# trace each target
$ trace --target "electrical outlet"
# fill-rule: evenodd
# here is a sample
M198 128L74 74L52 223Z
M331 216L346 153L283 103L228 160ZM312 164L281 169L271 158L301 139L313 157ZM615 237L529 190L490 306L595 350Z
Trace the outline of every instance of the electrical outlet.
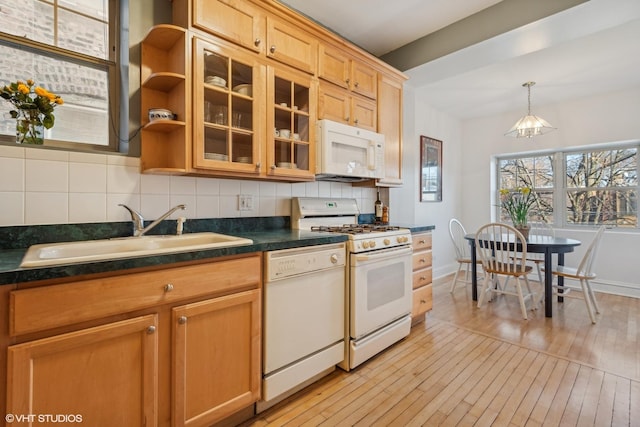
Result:
M242 194L238 196L238 202L239 210L242 211L249 211L253 210L253 196L251 195L242 195Z

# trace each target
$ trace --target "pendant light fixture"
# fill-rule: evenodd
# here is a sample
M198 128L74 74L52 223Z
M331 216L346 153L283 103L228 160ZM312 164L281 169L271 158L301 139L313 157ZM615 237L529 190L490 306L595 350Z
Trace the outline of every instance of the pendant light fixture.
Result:
M547 121L537 116L531 114L531 86L535 85L535 82L530 81L523 84L522 87L527 87L528 93L528 106L527 115L519 119L515 124L505 135L520 138L524 137L529 138L550 132L556 129L550 125Z

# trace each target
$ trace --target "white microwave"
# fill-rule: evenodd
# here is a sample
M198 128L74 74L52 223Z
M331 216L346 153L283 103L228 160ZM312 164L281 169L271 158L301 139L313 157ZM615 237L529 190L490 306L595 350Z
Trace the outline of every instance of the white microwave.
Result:
M318 120L317 127L316 179L346 182L352 182L375 178L384 178L384 135L367 130L328 120Z

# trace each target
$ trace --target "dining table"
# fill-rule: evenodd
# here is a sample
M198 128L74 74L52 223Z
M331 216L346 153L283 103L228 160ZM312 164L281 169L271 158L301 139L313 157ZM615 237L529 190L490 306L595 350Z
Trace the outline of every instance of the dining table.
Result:
M527 253L537 253L544 254L544 278L545 300L545 316L551 319L552 315L553 289L552 287L553 279L552 269L553 267L553 254L557 254L557 265L564 265L564 256L566 253L573 252L575 247L582 245L579 240L567 238L544 235L529 235L526 241ZM472 287L472 299L476 302L478 297L477 280L477 266L476 237L475 233L465 234L464 238L469 242L471 249ZM558 276L558 286L563 286L563 276ZM559 292L558 297L559 302L564 301L562 296Z

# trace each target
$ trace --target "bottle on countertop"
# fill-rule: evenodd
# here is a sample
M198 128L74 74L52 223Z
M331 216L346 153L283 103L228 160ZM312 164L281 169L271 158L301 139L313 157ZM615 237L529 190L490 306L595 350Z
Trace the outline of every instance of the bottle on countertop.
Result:
M380 192L381 191L377 190L377 198L374 205L375 205L375 222L382 222L383 212L383 204L380 198Z
M385 205L384 207L383 205L382 219L382 223L386 225L387 224L389 223L389 207Z

